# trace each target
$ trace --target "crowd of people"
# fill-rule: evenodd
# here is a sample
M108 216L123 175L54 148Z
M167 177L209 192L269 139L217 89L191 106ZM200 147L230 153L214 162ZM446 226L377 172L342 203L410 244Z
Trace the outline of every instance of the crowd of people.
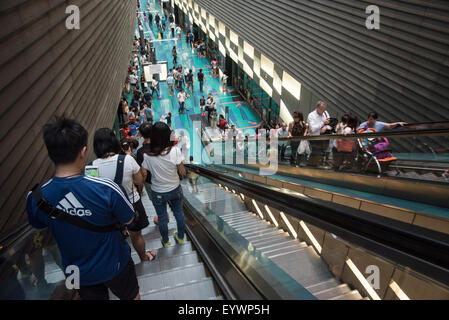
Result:
M340 135L349 135L362 132L380 132L385 129L389 129L405 125L405 122L386 123L377 120L378 116L376 112L372 112L368 114L367 121L360 123L359 119L350 113L344 114L340 120L331 117L327 110L327 106L325 102L319 101L313 111L309 113L305 121L302 111L297 111L293 113L293 120L290 124L283 123L273 128L267 130L267 137L271 138L276 137L279 139L278 150L279 157L282 162L287 161L285 156L288 145L290 147L291 155L289 160L291 165L303 167L308 166L320 166L332 168L339 170L343 168L351 168L354 163L352 162L355 156L356 144L354 139L337 139L315 140L306 141L299 138L306 136L329 135L335 134ZM333 162L329 161L332 153Z
M172 236L176 243L180 244L184 243L185 233L185 221L182 206L183 193L179 179L187 174L184 165L186 155L178 143L184 138L173 139L174 133L167 124L160 122L154 124L144 123L138 128L142 139L140 143L126 138L119 141L114 132L108 128L103 128L96 131L93 139L93 149L97 158L86 166L88 142L88 132L75 120L61 118L44 126L44 141L50 158L55 165L55 176L40 188L37 193L42 198L37 198L34 189L27 197L27 208L30 225L38 229L49 228L56 240L61 254L63 271L69 265L77 266L80 272L80 288L78 292L82 299L108 299L108 288L120 299L140 299L139 289L129 245L125 239L129 235L132 244L142 262L155 260L157 254L155 250L147 249L141 231L149 225L149 220L142 202L142 195L146 181L151 183L151 200L158 215L154 222L159 226L163 248L171 245L168 224L167 204L171 206L177 227ZM189 175L192 188L197 182L196 177ZM47 204L42 206L42 200Z

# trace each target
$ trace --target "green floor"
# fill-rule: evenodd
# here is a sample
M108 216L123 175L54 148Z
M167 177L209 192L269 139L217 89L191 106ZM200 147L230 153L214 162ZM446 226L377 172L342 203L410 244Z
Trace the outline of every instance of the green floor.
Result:
M174 67L172 53L172 48L176 45L178 54L178 64L193 70L196 79L196 75L201 68L205 75L205 79L203 92L199 92L199 82L194 82L194 93L186 102L186 108L190 110L184 114L178 114L178 104L176 96L177 91L173 97L169 95L168 87L165 82L160 83L161 96L160 100L156 98L153 101L153 110L155 122L159 120L170 111L172 114L172 128L176 130L179 129L185 129L189 132L191 140L199 138L197 134L194 130L192 115L195 120L195 115L201 115L200 111L199 102L202 95L206 98L209 93L213 93L217 109L218 114L225 114L225 106L229 107L229 116L230 124L234 124L244 133L263 124L263 122L260 117L253 109L250 105L243 101L240 95L238 95L232 87L227 87L225 93L218 78L214 78L211 74L211 62L205 57L198 58L196 54L185 41L186 35L184 31L180 40L170 39L171 33L167 27L163 40L154 42L157 61L167 61L169 69ZM141 14L140 19L144 27L144 35L152 40L156 40L158 33L154 20L156 13L153 12L153 23L150 29L147 22ZM157 11L162 18L161 8L155 0L140 0L142 10L146 10L148 1L151 3L151 11ZM194 156L195 162L199 162L203 163L201 155L203 147L201 144L201 149L195 150L191 147L190 154ZM131 99L131 95L127 98Z

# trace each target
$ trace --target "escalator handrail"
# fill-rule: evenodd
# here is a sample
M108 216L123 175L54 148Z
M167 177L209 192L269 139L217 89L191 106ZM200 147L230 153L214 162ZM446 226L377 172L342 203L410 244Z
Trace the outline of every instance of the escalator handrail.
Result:
M234 177L210 168L188 164L187 168L215 182L232 188L237 192L268 205L281 211L287 211L286 214L316 226L360 247L375 253L391 261L410 268L446 285L449 285L449 235L378 215L303 195L296 192Z
M442 128L438 129L427 129L407 130L389 131L385 131L369 133L357 133L345 135L337 134L318 135L312 136L291 137L283 138L276 138L277 141L299 141L303 140L312 141L319 141L341 139L347 140L351 140L361 138L367 139L372 138L382 137L391 138L404 138L419 137L442 136L449 136L449 128ZM250 136L248 140L257 140L254 136ZM268 145L271 138L267 137L266 140Z

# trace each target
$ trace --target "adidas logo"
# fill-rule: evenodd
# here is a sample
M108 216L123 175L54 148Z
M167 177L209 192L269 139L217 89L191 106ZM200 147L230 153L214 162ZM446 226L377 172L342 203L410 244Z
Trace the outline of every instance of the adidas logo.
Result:
M62 199L56 207L60 209L73 216L77 216L81 217L86 216L91 216L92 212L89 210L84 208L84 206L78 201L74 195L70 192Z

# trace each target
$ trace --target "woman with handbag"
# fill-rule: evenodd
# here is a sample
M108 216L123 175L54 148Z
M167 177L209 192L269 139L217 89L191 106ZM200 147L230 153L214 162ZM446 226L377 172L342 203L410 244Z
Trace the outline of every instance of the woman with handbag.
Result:
M103 128L96 131L94 138L94 151L98 158L91 165L98 167L98 174L100 178L107 178L113 180L120 188L123 192L125 197L130 201L134 208L136 215L134 222L128 228L133 246L142 261L150 261L154 260L157 253L153 250L146 251L145 245L145 241L140 231L149 225L148 217L143 206L140 196L137 189L134 185L143 185L144 181L142 170L133 157L129 155L119 155L122 150L120 143L112 130L108 128Z

